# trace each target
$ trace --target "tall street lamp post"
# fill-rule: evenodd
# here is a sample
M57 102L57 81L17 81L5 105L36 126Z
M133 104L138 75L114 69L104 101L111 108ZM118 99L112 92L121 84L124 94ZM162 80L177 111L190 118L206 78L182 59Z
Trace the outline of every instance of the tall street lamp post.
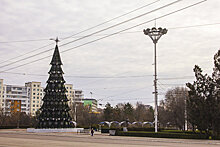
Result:
M166 28L162 29L161 27L159 28L153 27L152 29L148 28L143 30L144 34L149 36L152 40L154 44L154 62L155 72L154 77L155 77L154 81L154 85L155 91L154 90L155 98L155 110L154 114L155 120L155 132L157 132L158 124L158 108L157 104L158 98L157 83L157 70L156 49L156 45L158 41L161 37L163 35L167 33L167 29Z

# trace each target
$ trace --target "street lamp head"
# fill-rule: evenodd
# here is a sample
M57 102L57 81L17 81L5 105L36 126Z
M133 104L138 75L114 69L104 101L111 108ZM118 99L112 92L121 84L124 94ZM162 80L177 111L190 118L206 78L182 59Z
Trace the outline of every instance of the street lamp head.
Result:
M155 36L160 37L165 34L167 33L167 29L165 27L164 29L160 27L158 28L154 27L150 29L148 28L143 30L144 34L150 36L150 37Z
M143 31L145 35L148 35L150 31L149 27L148 29L144 29Z
M154 27L151 29L152 31L153 32L157 31L156 27Z
M158 30L161 34L163 30L161 27L160 28L159 26Z
M166 34L168 31L165 27L162 32L164 33L162 34Z

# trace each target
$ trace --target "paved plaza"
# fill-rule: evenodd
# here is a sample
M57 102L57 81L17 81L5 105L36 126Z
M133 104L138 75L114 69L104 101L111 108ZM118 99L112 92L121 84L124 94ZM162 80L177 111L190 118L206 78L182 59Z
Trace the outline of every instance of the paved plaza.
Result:
M0 130L0 147L56 147L121 147L151 147L155 146L166 147L195 147L220 146L220 140L196 140L176 139L155 138L139 137L130 137L114 136L104 135L96 132L94 137L87 134L67 133L27 133L26 130L20 129L15 129L13 130Z

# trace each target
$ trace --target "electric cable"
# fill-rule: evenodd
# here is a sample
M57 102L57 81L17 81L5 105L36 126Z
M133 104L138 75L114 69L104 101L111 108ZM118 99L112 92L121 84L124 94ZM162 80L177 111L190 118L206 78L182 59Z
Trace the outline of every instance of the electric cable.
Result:
M120 33L134 28L145 24L151 22L155 20L156 19L152 19L147 21L146 21L142 23L136 25L122 30L111 34L105 36L94 40L90 41L74 47L72 48L67 49L63 51L60 52L62 53L66 52L72 50L73 50L86 45L89 44L90 44L97 41L107 38ZM203 0L201 1L200 1L196 3L192 4L177 10L171 12L163 15L156 18L157 20L173 14L178 12L189 8L197 5L206 1L208 0ZM15 67L13 67L3 71L0 71L0 73L3 72L18 68L32 63L37 62L41 60L45 59L49 57L51 57L51 55L35 60L34 60L30 62L20 65L19 65Z
M158 1L155 1L151 3L140 7L126 13L111 19L106 21L94 26L79 32L73 35L63 38L62 40L64 40L77 35L92 29L107 23L112 21L116 19L129 14L136 11L148 6L149 6L161 0L156 0ZM23 56L31 53L38 50L49 46L53 44L54 43L50 43L50 44L43 46L28 52L22 55L17 56L9 59L5 61L1 62L1 64L9 61L15 58L19 58ZM10 65L15 63L20 62L20 60L19 60L16 61L9 64L3 65L5 66L0 66L0 68ZM26 40L22 41L13 41L15 42L27 42L27 40L25 41ZM46 52L54 49L52 48L53 49L48 49ZM38 39L41 40L45 40L43 39ZM36 56L38 55L40 54L36 54ZM31 55L30 59L32 57ZM83 37L85 37L84 35ZM42 53L44 53L43 51ZM21 62L22 61L23 61L22 59Z
M100 30L92 33L83 37L79 38L74 40L60 45L59 47L61 47L77 41L81 40L85 38L87 38L94 35L107 30L123 24L136 19L144 16L159 10L165 8L181 1L183 0L178 0L173 2L172 2L168 4L155 9L150 11L137 16L121 22L106 28ZM47 50L46 50L30 56L19 60L17 60L13 62L0 66L0 68L2 68L16 63L29 59L42 54L50 51L54 49L52 48ZM111 34L110 36L112 36ZM93 40L92 42L94 42Z

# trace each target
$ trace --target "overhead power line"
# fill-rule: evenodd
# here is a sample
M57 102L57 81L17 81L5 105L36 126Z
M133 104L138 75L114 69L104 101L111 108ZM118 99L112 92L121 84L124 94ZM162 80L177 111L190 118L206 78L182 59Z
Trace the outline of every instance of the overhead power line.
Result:
M180 77L176 77L164 78L160 78L157 80L170 80L183 79L193 79L195 77L193 76L184 76Z
M137 16L121 22L106 28L100 30L92 33L83 37L79 38L69 42L65 43L59 46L61 47L67 45L71 43L76 42L78 41L89 37L102 32L110 29L123 24L136 19L144 16L159 10L167 7L177 3L183 0L178 0L173 2L172 2L168 4L155 9L150 11ZM54 49L52 48L47 50L46 50L30 56L22 59L17 60L13 62L6 64L2 66L0 66L0 68L1 68L17 63L31 58L42 54L50 51Z
M118 16L113 18L101 23L96 25L84 30L72 35L62 38L59 38L63 40L70 38L72 38L72 37L82 33L93 29L105 24L117 19L132 13L144 8L149 6L160 1L161 0L157 0L153 2L142 6L130 11ZM50 40L48 39L31 39L27 40L22 40L6 41L0 41L0 43L17 43L28 42L41 41Z
M157 19L157 20L168 16L173 14L184 10L192 7L202 3L208 0L203 0L201 1L200 1L196 3L192 4L177 10L171 12L158 17L157 18L149 20L144 22L128 28L122 30L105 36L88 42L82 44L74 47L72 48L67 49L63 51L60 52L62 53L67 52L71 50L77 49L78 48L92 43L98 41L115 35L137 27L148 23L154 21L156 19ZM45 59L49 57L51 57L51 55L47 56L46 56L30 62L16 66L17 67L13 67L3 71L0 71L0 73L3 72L4 72L14 69L27 65L32 63L37 62L41 60Z
M115 79L120 78L139 78L146 77L150 77L153 75L143 75L127 76L82 76L74 75L76 76L72 75L73 76L69 75L64 76L66 77L70 77L79 78L86 78L91 79L89 78L94 79L105 79L112 78L110 79L117 78ZM37 74L22 73L16 72L3 72L7 74L13 74L20 75L29 76L27 75L32 76L47 76L49 75Z
M193 25L183 26L175 27L171 27L169 28L168 26L168 30L175 29L173 30L179 29L194 28L203 27L207 26L220 25L220 23L210 23L208 24L201 24ZM2 63L4 63L12 60L12 59L24 56L38 50L49 46L54 44L55 43L52 43L48 44L39 48L33 50L24 54L17 56L1 62ZM131 31L129 32L123 32L118 34L121 34L135 33L139 33L143 31ZM108 34L99 34L95 35L92 36L99 36L110 35ZM84 36L76 36L76 38L82 37ZM44 39L40 39L38 40L42 40ZM48 38L47 40L49 40Z
M65 45L68 45L69 44L80 40L94 35L99 33L110 29L123 24L139 18L152 13L161 9L168 7L181 1L183 0L178 0L176 1L175 1L160 7L155 9L142 14L129 19L113 25L108 27L92 33L83 37L79 38L69 42L65 43L59 46L61 47Z
M104 101L108 101L106 102L111 101L136 101L144 99L146 100L147 99L153 99L151 98L147 98L142 97L138 98L131 98L117 99L107 99L109 100L105 99L101 99Z
M2 65L4 63L10 61L14 59L22 57L28 54L32 53L36 51L44 48L54 44L55 43L51 43L43 46L30 51L18 56L13 57L1 62ZM20 62L18 60L14 62L11 62L11 64L17 63L17 61ZM3 66L8 66L7 63L6 65L0 66L0 68L5 67ZM49 39L48 38L48 40L49 40Z
M137 8L128 12L113 18L101 23L89 28L74 34L67 37L63 38L63 41L65 39L72 38L72 37L87 31L91 30L100 26L108 23L112 21L127 15L139 10L149 6L155 3L160 1L161 0L156 0L158 1L155 1L151 3L145 5Z
M220 23L218 22L216 23L201 24L193 25L182 26L172 27L167 27L168 30L185 29L188 28L195 28L209 26L220 25ZM19 41L7 41L3 42L5 41L0 42L1 43L12 43L16 42L14 43L19 42L28 42L32 40L19 40L21 41L17 40ZM124 32L119 34L119 35L122 34L121 35L125 34L134 33L139 33L143 31L130 31L128 32ZM110 35L108 34L104 33L106 34L102 34L92 35L95 36L99 36ZM74 36L76 37L72 36L71 38L78 38L86 36L86 35L82 36ZM48 39L38 39L39 41L44 40L50 40ZM36 50L31 50L33 51L29 51L32 52Z
M106 21L94 26L79 32L70 36L66 37L62 39L62 38L60 39L64 40L77 35L87 31L90 30L91 30L97 27L112 21L121 17L127 15L143 8L151 5L161 0L156 0L158 1L155 1L146 5L140 7L126 13L111 19ZM45 46L40 47L29 52L25 53L25 54L14 57L2 62L1 64L9 61L13 59L22 57L23 56L31 53L38 50L49 46L52 45L51 43ZM26 42L31 40L25 40L23 41L13 41L16 42ZM52 50L54 48L47 50L48 51ZM17 62L13 62L12 64L16 63ZM43 39L38 39L41 40L45 40ZM19 60L16 61L20 62ZM21 61L23 61L22 59ZM2 68L1 66L0 68Z
M50 40L48 39L30 39L28 40L21 40L7 41L0 41L0 43L19 43L28 42L32 42L43 41Z

